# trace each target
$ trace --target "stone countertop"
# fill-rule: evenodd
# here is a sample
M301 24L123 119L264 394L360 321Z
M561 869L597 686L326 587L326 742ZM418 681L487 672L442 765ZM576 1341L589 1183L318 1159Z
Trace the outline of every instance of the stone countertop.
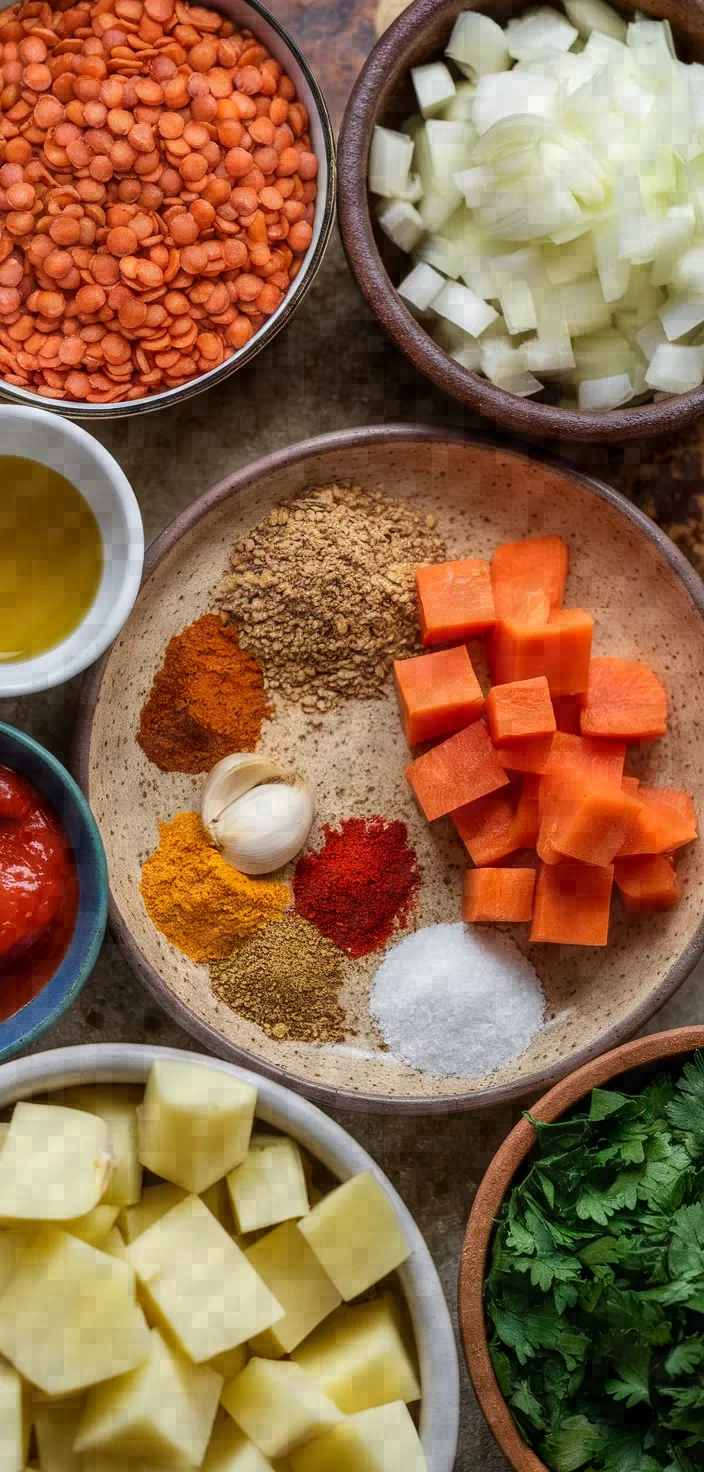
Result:
M433 389L390 347L349 277L338 237L334 239L320 274L294 322L254 363L214 392L197 397L176 410L97 426L97 436L121 463L139 498L148 542L204 488L266 452L319 433L354 426L402 421L470 431L488 427ZM454 1310L458 1256L472 1196L487 1164L519 1113L505 1109L479 1115L422 1118L337 1113L336 1118L368 1148L401 1192L426 1237ZM704 548L700 525L701 448L696 432L667 450L562 447L583 468L623 488L670 529L699 567ZM41 1049L86 1042L149 1042L189 1048L194 1044L153 1003L134 978L111 939L107 939L93 975L75 1006L40 1042ZM0 719L24 729L66 761L79 694L78 680L45 694L0 703ZM503 1472L507 1465L492 1441L462 1369L462 1428L456 1472ZM650 1026L652 1030L701 1020L704 970L700 967Z

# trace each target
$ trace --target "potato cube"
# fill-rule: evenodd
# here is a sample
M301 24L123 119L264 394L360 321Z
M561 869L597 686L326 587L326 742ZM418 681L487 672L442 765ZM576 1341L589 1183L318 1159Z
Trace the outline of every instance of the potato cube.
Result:
M149 1076L142 1106L139 1111L139 1157L142 1163L156 1174L198 1195L224 1176L246 1157L256 1101L256 1089L214 1066L161 1060L154 1063Z
M3 1472L22 1472L25 1462L23 1395L21 1377L15 1368L0 1360L0 1467Z
M131 1267L54 1227L43 1227L32 1240L0 1300L0 1353L4 1353L26 1379L51 1396L67 1395L136 1367L149 1354L150 1338L144 1315L136 1302L134 1274Z
M222 1178L200 1194L201 1199L223 1227L229 1234L234 1235L235 1227L229 1191L226 1178Z
M139 1202L142 1189L142 1167L138 1159L137 1136L137 1108L143 1097L143 1090L138 1087L122 1085L89 1085L67 1089L61 1094L62 1102L68 1107L97 1115L107 1123L115 1167L104 1200L106 1205L128 1206Z
M291 1459L292 1472L427 1472L427 1464L418 1434L404 1402L399 1401L357 1413L310 1445L294 1453Z
M85 1402L85 1397L75 1397L54 1403L47 1401L35 1404L34 1419L41 1472L83 1472L79 1455L74 1452L74 1444Z
M215 1356L206 1362L227 1381L235 1378L245 1366L250 1356L247 1346L243 1344Z
M58 1106L19 1102L15 1108L7 1137L0 1153L0 1209L4 1219L51 1221L69 1220L91 1211L101 1199L109 1182L113 1163L107 1127L102 1119Z
M321 1264L345 1301L354 1298L399 1266L410 1256L411 1250L393 1206L382 1185L370 1170L356 1175L324 1197L298 1225Z
M119 1206L111 1206L101 1203L85 1215L62 1223L62 1229L93 1246L98 1247L102 1245L114 1226L120 1210Z
M221 1410L216 1422L203 1466L202 1472L272 1472L272 1464L235 1424L225 1412Z
M166 1324L190 1358L199 1363L237 1346L284 1317L284 1310L244 1255L197 1196L189 1196L128 1245L128 1255L161 1321Z
M342 1415L334 1404L322 1391L316 1381L292 1362L253 1358L239 1376L224 1388L221 1399L224 1407L245 1433L265 1455L271 1458L284 1456L342 1421Z
M237 1232L246 1233L304 1215L309 1211L308 1195L300 1150L294 1140L284 1136L253 1135L246 1160L228 1175L227 1180Z
M341 1303L340 1295L298 1229L294 1221L283 1223L246 1250L247 1258L285 1310L285 1318L250 1341L253 1354L274 1359L291 1351Z
M204 1457L215 1419L223 1383L222 1377L208 1367L194 1365L177 1350L167 1345L159 1331L154 1329L151 1336L151 1352L148 1359L136 1369L106 1384L97 1386L89 1393L75 1443L75 1451L83 1453L102 1451L111 1456L143 1457L168 1466L186 1468L200 1465Z
M144 1189L141 1201L121 1210L118 1219L118 1225L124 1239L128 1244L134 1240L175 1206L185 1199L188 1193L177 1186L167 1183L161 1183Z
M323 1389L346 1415L396 1401L413 1402L421 1397L415 1369L402 1337L398 1310L391 1293L380 1298L352 1307L342 1306L297 1349L293 1357L305 1371L318 1379Z

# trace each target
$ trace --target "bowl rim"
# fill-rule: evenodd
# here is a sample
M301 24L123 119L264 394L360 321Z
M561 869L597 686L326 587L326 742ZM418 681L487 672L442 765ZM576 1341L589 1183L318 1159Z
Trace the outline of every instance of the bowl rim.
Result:
M338 214L341 235L349 267L367 303L389 337L420 373L448 394L508 430L524 435L598 442L621 441L677 432L704 412L704 386L659 402L597 413L585 413L516 397L457 363L438 346L405 305L391 281L379 251L371 217L367 184L367 163L379 94L387 94L409 69L409 58L428 26L444 15L450 17L463 8L491 12L483 0L414 0L383 33L364 62L348 100L338 138Z
M176 997L142 953L111 894L108 926L130 967L165 1012L201 1045L219 1056L250 1067L270 1078L280 1078L322 1106L358 1112L436 1114L493 1109L542 1090L603 1052L633 1036L672 995L689 974L704 951L704 915L690 941L651 994L625 1018L605 1030L596 1040L563 1060L501 1086L436 1098L379 1095L319 1084L286 1069L268 1063L227 1040ZM542 465L567 476L626 517L666 559L704 621L704 585L678 548L659 527L616 490L578 470L559 458L502 445L491 433L467 435L435 427L398 423L333 431L269 453L205 490L161 532L146 552L143 585L171 550L204 516L230 498L239 495L259 479L320 453L408 442L476 446ZM84 677L74 734L71 767L83 791L89 799L89 764L92 723L110 650Z
M90 847L91 858L96 867L97 908L81 961L72 979L67 983L60 978L66 955L52 976L34 997L10 1017L0 1022L0 1065L36 1042L73 1004L95 967L107 927L109 882L105 851L98 826L85 796L71 774L53 754L26 733L0 721L0 739L25 750L42 766L49 769L66 792L78 815Z
M32 1092L86 1083L89 1079L115 1083L144 1082L154 1060L192 1061L236 1076L257 1090L257 1116L291 1134L342 1181L361 1171L371 1170L386 1192L412 1246L412 1256L397 1271L411 1315L420 1364L422 1388L429 1383L421 1398L421 1434L430 1472L452 1472L457 1444L459 1413L459 1365L455 1336L445 1295L431 1253L412 1214L377 1162L347 1131L312 1104L284 1086L224 1060L182 1050L146 1044L116 1043L83 1045L49 1050L0 1066L0 1108Z
M516 1174L537 1141L537 1131L525 1116L516 1124L494 1156L480 1184L471 1209L460 1256L458 1286L458 1311L460 1332L466 1365L479 1405L496 1442L516 1472L549 1472L548 1468L521 1437L496 1380L488 1348L483 1302L486 1262L497 1214ZM531 1107L531 1115L540 1122L551 1123L592 1091L622 1073L652 1062L704 1048L704 1025L691 1025L636 1038L577 1069Z
M45 425L51 433L63 434L67 440L83 447L103 473L124 516L127 544L120 589L101 630L85 640L68 661L61 651L83 629L95 603L88 608L78 626L59 644L39 655L26 660L0 665L0 699L39 693L65 683L85 670L100 657L117 636L129 616L140 588L145 548L144 528L139 504L131 484L116 458L98 439L79 424L36 406L0 403L0 423L16 421L17 416L28 423ZM101 541L104 555L110 551L101 532ZM37 673L40 665L46 665L44 673Z
M338 177L334 129L324 94L302 50L275 14L260 0L241 0L261 17L276 33L303 73L317 111L322 133L327 169L327 185L318 238L313 241L300 269L280 307L250 341L222 364L176 388L143 399L114 404L92 404L86 401L68 402L43 398L37 394L8 383L0 375L0 394L4 399L29 408L41 408L67 420L77 419L92 423L102 420L124 418L175 407L200 393L217 386L235 372L244 367L287 326L308 292L319 270L329 243L335 219ZM218 9L218 0L214 0L213 8Z

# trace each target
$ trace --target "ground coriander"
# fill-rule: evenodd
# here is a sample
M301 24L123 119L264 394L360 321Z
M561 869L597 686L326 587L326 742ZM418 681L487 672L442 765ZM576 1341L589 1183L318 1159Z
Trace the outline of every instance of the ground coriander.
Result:
M337 997L343 977L341 952L307 921L294 913L287 913L275 924L269 926L228 957L210 966L211 987L218 998L276 1040L320 1043L345 1041L345 1017Z

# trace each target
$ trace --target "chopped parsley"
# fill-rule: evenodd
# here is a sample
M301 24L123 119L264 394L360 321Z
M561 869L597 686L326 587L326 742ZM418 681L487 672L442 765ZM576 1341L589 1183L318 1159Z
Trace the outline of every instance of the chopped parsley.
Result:
M499 1214L484 1295L490 1348L498 1383L524 1439L554 1472L695 1472L704 1467L704 1055L697 1053L676 1082L668 1075L659 1076L636 1095L595 1088L586 1107L551 1125L533 1121L539 1138L524 1179L512 1189Z

